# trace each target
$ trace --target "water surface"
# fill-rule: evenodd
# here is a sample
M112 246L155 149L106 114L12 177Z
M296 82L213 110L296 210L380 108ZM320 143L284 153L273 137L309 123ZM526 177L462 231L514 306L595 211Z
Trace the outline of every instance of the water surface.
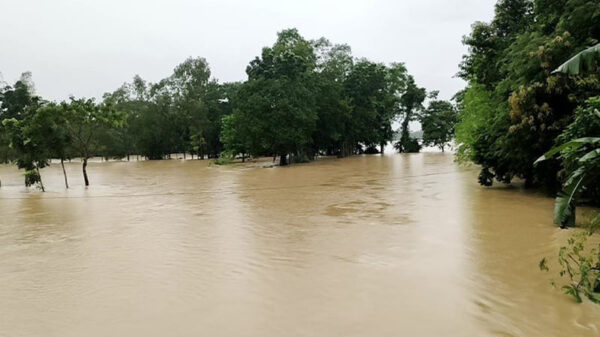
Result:
M579 305L550 286L549 275L536 269L542 256L553 256L570 233L555 228L551 223L553 200L515 187L486 189L476 185L476 170L455 165L452 154L431 153L414 155L361 156L340 160L330 159L284 168L265 168L246 166L208 166L207 161L115 162L89 164L91 187L84 190L78 162L66 165L73 188L65 192L60 167L55 165L42 171L48 193L26 192L21 174L11 167L0 166L0 312L0 336L442 336L600 336L600 307L589 303Z

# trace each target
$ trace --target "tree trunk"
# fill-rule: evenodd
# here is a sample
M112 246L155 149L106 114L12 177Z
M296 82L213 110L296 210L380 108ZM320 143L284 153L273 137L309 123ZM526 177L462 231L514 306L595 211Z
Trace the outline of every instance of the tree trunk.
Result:
M279 165L282 166L286 166L288 165L287 158L287 154L282 154L280 157L280 161Z
M43 193L44 191L45 193L45 188L43 184L40 171L38 166L36 164L36 170L38 174L39 178L40 185Z
M246 156L245 153L242 153L242 163L245 163Z
M69 189L68 181L66 171L64 165L64 160L65 159L61 158L61 164L63 172L65 184L66 188Z
M87 173L87 169L88 159L86 156L83 160L82 171L83 171L84 181L86 187L89 186L89 181Z
M183 155L183 159L186 160L186 153L184 150Z
M128 163L130 160L130 156L131 155L127 154L127 159Z
M384 152L385 142L381 142L380 144L380 148L381 148L380 152L383 156Z

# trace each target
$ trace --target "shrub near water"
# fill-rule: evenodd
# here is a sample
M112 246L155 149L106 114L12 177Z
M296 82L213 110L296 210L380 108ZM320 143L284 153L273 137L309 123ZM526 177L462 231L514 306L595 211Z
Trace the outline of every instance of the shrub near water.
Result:
M560 279L559 283L553 280L552 283L555 287L559 287L567 294L571 296L578 302L582 302L584 296L596 304L600 304L600 243L596 244L590 244L590 238L596 237L600 226L600 213L592 221L590 226L586 231L582 231L572 235L567 241L567 245L560 248L558 256L558 262L560 267L559 274ZM541 270L550 271L545 258L540 261L539 266Z
M24 173L25 181L25 185L26 187L30 187L40 183L41 181L41 177L39 173L38 175L38 172L34 170L29 170Z
M213 161L215 165L228 165L232 163L233 163L234 157L234 156L228 153L224 153L219 157L217 158Z

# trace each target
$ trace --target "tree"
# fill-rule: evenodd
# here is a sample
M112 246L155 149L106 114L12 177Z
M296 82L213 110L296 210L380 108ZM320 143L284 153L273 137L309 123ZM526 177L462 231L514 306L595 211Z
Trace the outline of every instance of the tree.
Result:
M39 137L31 138L32 134L29 132L28 123L30 121L24 120L19 121L15 118L3 120L3 124L10 140L10 147L14 149L17 154L16 162L18 167L25 170L25 185L28 187L33 185L39 183L41 189L44 193L45 189L41 177L40 169L48 166L49 162L48 153L43 143L39 142Z
M354 65L350 47L346 45L333 45L327 40L323 38L313 42L317 56L317 67L315 76L317 120L315 133L312 137L313 141L313 153L317 154L322 151L329 155L337 154L339 156L348 156L348 150L356 143L352 140L354 136L350 134L351 117L352 109L349 98L345 95L344 85Z
M173 94L172 119L176 137L175 146L177 150L184 153L195 145L202 144L207 144L206 138L209 127L208 112L208 106L206 98L209 87L213 88L218 86L215 82L209 83L210 77L210 70L208 64L204 58L189 58L176 67L173 73L167 81L167 85Z
M420 121L423 132L423 144L427 146L435 146L440 148L443 152L445 147L452 139L454 135L454 130L457 116L455 109L451 102L440 100L436 100L429 102L427 109L425 109L420 117Z
M117 111L110 105L102 104L96 104L93 99L79 99L71 98L69 102L62 102L60 105L63 111L64 121L65 128L72 142L73 151L83 160L82 169L85 186L89 186L89 179L87 173L88 159L97 154L101 151L101 144L99 136L103 128L118 128L122 127L124 120L124 114Z
M402 91L403 82L406 75L404 66L400 64L393 65L391 69L382 64L378 64L365 60L360 60L352 68L345 82L345 93L350 101L351 113L347 128L347 143L349 147L356 147L358 143L362 143L368 148L373 148L378 145L383 149L384 145L393 138L391 124L398 112L398 92ZM344 155L351 154L347 151Z
M423 103L427 95L426 89L417 86L412 76L409 76L407 81L406 90L400 98L400 111L402 120L401 127L401 133L400 140L395 144L395 148L400 152L419 152L420 146L417 140L410 137L409 123L417 119L418 118L418 114L423 108Z
M289 153L298 156L305 155L309 148L316 125L317 116L315 107L314 88L312 84L313 72L316 66L316 58L313 47L310 42L306 40L294 29L290 29L279 32L277 42L271 47L263 48L262 55L251 62L246 71L248 75L248 81L241 86L236 97L236 108L234 112L239 122L245 125L247 143L252 154L256 155L269 153L280 156L280 165L287 165L287 157Z
M56 158L60 159L62 169L66 188L69 188L68 180L64 164L64 160L69 158L68 150L71 145L71 140L64 126L62 113L62 109L54 103L50 103L40 107L27 119L27 125L26 132L33 141L38 144L38 151L44 151L48 159L52 158Z
M600 3L574 0L549 1L545 0L503 0L498 3L494 19L489 23L478 23L473 26L472 32L463 42L470 48L463 60L460 74L469 84L459 105L457 132L458 153L461 158L470 160L481 166L480 183L489 186L496 180L508 184L515 178L524 179L526 186L539 186L554 193L560 186L560 166L557 162L547 161L534 166L532 162L555 145L554 141L573 120L575 109L600 90L600 81L597 74L588 73L575 77L558 76L551 74L563 60L597 42L600 37L600 23L594 13L600 12Z
M242 162L245 162L246 154L249 153L249 146L245 137L248 133L248 131L244 129L244 125L239 122L240 114L231 114L223 117L222 125L221 140L231 157L234 157L238 154L242 154Z
M0 152L2 155L0 162L7 163L19 156L15 149L9 146L12 140L11 135L2 122L4 120L13 119L18 122L26 118L28 113L35 110L41 103L41 98L35 94L34 85L32 79L31 73L26 72L21 75L19 80L12 86L5 85L0 90ZM17 123L12 131L16 132L19 127Z

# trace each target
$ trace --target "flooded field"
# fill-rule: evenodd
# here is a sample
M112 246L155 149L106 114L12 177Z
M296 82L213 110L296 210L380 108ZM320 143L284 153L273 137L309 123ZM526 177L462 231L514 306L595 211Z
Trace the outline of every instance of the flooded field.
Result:
M0 166L0 332L0 336L408 336L600 336L600 307L589 303L577 304L549 285L550 274L538 271L538 260L547 255L553 263L557 252L570 233L552 226L553 199L514 187L483 188L477 185L477 170L455 164L453 154L428 153L413 155L360 156L340 160L330 159L284 168L264 168L248 166L209 166L207 161L114 162L89 164L91 188L83 189L79 163L66 164L72 189L65 191L59 164L41 171L48 192L26 192L21 173L12 167Z

